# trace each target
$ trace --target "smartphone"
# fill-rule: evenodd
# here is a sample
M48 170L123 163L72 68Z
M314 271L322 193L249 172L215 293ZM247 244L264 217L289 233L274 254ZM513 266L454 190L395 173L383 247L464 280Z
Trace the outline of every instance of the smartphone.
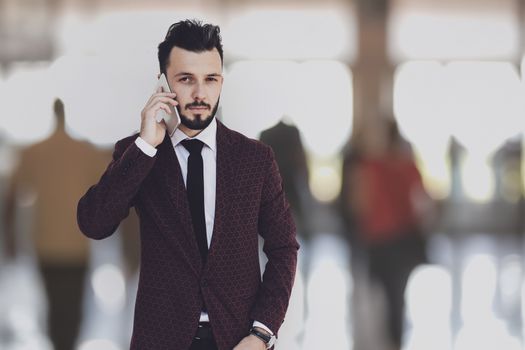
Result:
M180 116L177 109L173 105L169 105L171 112L169 115L165 110L161 109L157 110L156 119L159 123L164 120L170 137L181 122ZM163 92L172 92L170 88L166 77L164 73L162 73L159 78L156 89L160 86Z

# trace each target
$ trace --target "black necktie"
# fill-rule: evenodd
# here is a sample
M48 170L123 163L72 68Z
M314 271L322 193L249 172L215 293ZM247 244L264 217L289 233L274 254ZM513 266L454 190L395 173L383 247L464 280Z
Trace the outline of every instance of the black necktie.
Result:
M191 140L185 140L180 143L188 150L190 154L188 160L186 187L192 220L198 246L203 264L203 266L206 262L208 249L207 241L205 217L204 202L203 160L201 155L201 151L203 147L203 143L195 138Z

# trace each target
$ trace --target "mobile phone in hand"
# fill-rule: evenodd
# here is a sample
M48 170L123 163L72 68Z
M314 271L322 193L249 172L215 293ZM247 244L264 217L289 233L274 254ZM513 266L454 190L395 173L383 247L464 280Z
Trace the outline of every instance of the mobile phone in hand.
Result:
M169 105L171 111L172 112L168 114L165 110L161 109L157 110L156 118L157 122L165 121L169 135L171 136L175 130L181 122L180 116L177 109L173 105ZM163 92L172 92L169 86L168 82L164 73L162 73L159 78L156 88L161 87Z

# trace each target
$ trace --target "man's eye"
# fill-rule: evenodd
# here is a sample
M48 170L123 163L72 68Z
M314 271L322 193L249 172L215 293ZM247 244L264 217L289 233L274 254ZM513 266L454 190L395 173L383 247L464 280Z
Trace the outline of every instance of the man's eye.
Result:
M189 77L182 77L182 78L178 80L181 82L190 82L191 80L191 78Z
M206 79L209 81L217 81L217 79L213 77L210 77Z

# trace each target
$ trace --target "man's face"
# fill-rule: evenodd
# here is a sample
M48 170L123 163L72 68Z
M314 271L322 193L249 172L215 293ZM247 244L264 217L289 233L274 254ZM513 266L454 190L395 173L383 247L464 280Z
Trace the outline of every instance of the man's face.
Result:
M210 124L218 108L218 104L223 82L221 59L217 49L197 53L185 50L174 46L170 53L169 62L166 68L167 78L172 92L176 93L176 99L179 104L178 108L181 119L181 124L189 129L196 130L202 130Z

